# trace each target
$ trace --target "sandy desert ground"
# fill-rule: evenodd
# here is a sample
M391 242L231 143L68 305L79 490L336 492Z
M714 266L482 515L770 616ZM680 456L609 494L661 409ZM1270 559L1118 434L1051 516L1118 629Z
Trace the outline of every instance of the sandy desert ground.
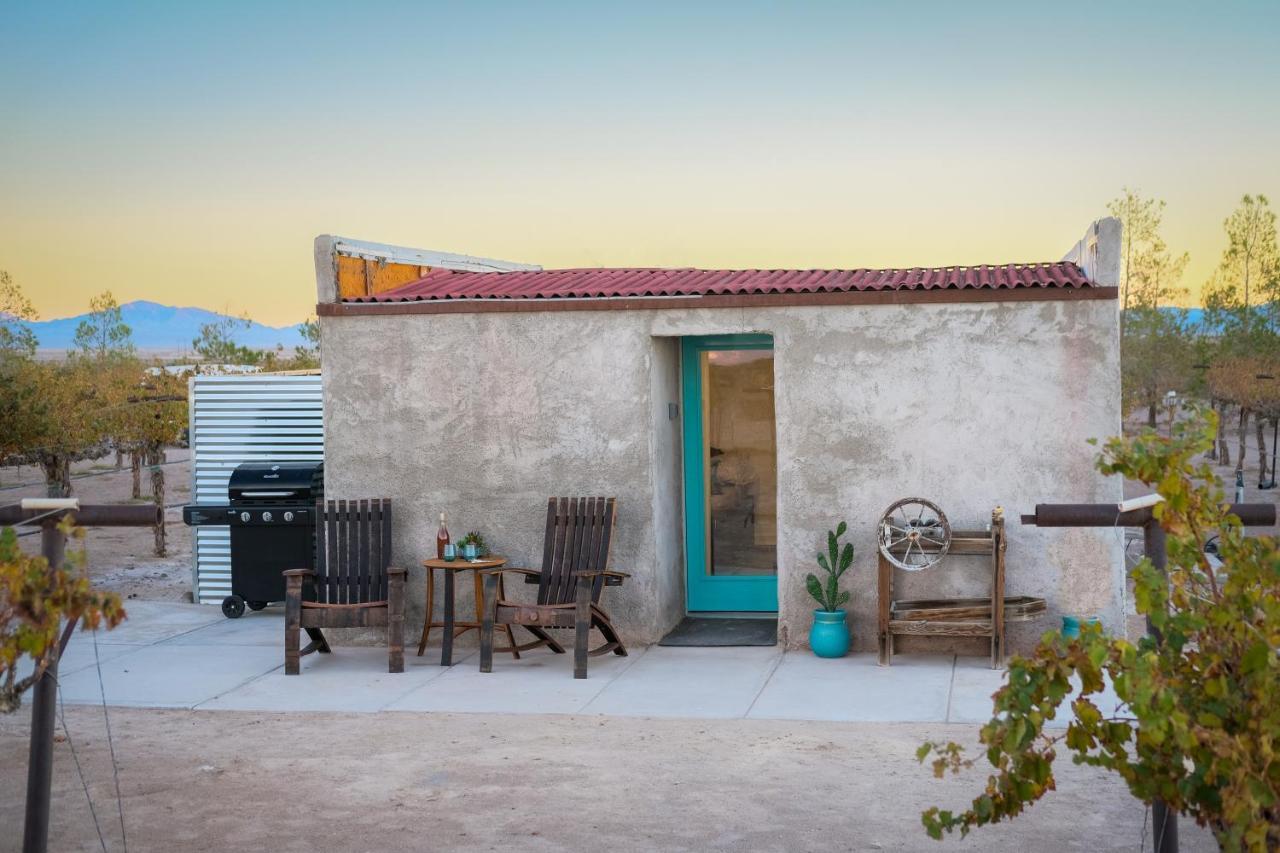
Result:
M956 809L981 790L984 773L939 781L915 761L914 750L923 739L971 739L974 726L459 714L277 714L112 708L110 712L128 845L132 851L602 851L999 851L1149 851L1145 810L1114 777L1061 760L1057 789L1017 821L937 843L924 835L919 812L931 805ZM86 785L109 850L124 850L101 708L67 707L66 721L85 774L83 785L65 740L57 745L51 851L102 850L86 797ZM0 773L0 827L20 826L26 747L24 715L0 719L0 765L13 772ZM1187 853L1217 849L1208 834L1183 821L1180 848ZM16 850L16 835L0 831L0 850Z

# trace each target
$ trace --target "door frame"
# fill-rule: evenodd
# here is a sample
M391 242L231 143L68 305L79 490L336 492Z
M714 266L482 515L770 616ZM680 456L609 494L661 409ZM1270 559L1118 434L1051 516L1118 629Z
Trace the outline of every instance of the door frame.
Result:
M686 336L681 338L682 430L684 504L686 612L749 612L776 613L778 609L777 576L709 576L706 571L707 514L706 489L708 475L703 455L704 425L701 353L715 350L774 350L773 337L769 334L725 334L706 336ZM775 473L777 464L775 447Z

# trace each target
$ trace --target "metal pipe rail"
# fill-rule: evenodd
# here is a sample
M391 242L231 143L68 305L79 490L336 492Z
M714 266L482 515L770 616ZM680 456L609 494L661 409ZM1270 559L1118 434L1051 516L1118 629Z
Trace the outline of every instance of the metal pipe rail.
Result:
M1022 524L1043 527L1142 527L1155 518L1150 507L1122 512L1113 504L1036 504L1034 514L1022 514ZM1238 517L1245 527L1274 526L1277 522L1277 509L1275 505L1258 503L1229 504L1229 512Z
M0 525L10 526L33 523L44 524L51 520L56 524L64 514L72 516L76 524L86 527L129 526L153 526L162 522L163 508L156 504L139 505L86 505L77 509L49 510L24 508L19 505L0 507Z

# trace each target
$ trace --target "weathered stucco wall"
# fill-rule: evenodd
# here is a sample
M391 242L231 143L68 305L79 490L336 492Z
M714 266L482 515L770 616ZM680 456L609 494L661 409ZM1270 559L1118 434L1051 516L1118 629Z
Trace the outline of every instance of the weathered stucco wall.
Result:
M875 523L883 509L900 496L919 495L937 500L955 526L984 525L994 505L1004 505L1009 518L1008 593L1046 595L1052 615L1021 634L1042 632L1062 612L1098 613L1112 626L1122 626L1123 580L1120 538L1111 531L1039 531L1016 520L1038 501L1119 501L1121 485L1094 472L1089 438L1114 435L1120 428L1117 309L1114 299L785 308L501 313L323 317L327 489L333 497L386 496L396 500L395 555L411 569L410 630L420 630L423 603L421 557L434 553L435 516L446 510L454 536L476 528L515 565L538 566L546 497L570 494L616 495L620 508L611 564L634 575L625 586L607 591L609 606L628 641L654 642L684 614L679 423L670 419L668 405L678 401L678 336L762 331L774 335L778 466L780 628L788 645L804 643L813 610L802 583L828 528L846 518L858 556L847 578L857 648L875 646ZM975 558L957 558L909 579L903 591L929 595L984 592L985 567Z

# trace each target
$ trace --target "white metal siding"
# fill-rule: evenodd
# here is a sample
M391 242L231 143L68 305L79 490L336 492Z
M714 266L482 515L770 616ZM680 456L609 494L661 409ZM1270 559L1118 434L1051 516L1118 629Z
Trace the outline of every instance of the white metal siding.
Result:
M192 503L221 505L228 500L227 484L232 470L242 462L260 460L306 461L323 459L323 433L321 375L288 375L195 376L189 380L190 442L192 449ZM230 593L230 553L229 528L224 526L196 527L193 552L193 585L196 601L216 604Z

